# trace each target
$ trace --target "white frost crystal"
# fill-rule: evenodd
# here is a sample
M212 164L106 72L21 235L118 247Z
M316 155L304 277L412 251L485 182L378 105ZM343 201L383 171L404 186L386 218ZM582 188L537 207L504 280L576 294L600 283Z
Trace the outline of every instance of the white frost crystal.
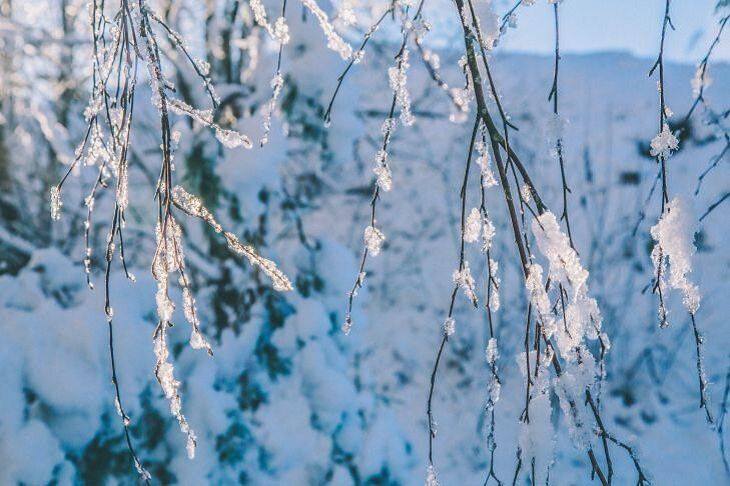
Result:
M163 321L160 325L154 338L154 350L157 360L155 368L155 373L158 380L169 403L172 415L178 420L181 431L187 435L187 452L190 459L194 458L197 439L195 432L191 429L185 417L182 413L182 409L181 398L179 392L180 383L174 376L174 368L171 362L168 361L169 355L166 338L167 323Z
M308 8L317 19L328 41L327 47L338 53L345 61L352 56L353 50L351 46L339 36L335 30L327 15L314 0L302 0L302 2L306 8Z
M699 288L686 277L692 270L692 257L696 250L693 240L696 224L691 211L687 204L681 198L675 198L668 203L665 211L658 222L650 230L655 243L651 256L654 264L655 272L659 277L659 285L663 288L668 284L671 288L679 290L683 293L683 303L688 312L695 314L699 308L701 299ZM666 275L664 260L668 260L669 266L669 276Z
M492 170L490 157L488 149L485 143L480 140L475 143L475 147L478 156L476 160L477 165L480 167L480 171L483 178L483 183L485 188L496 186L498 183Z
M260 142L261 146L267 145L271 128L271 119L273 114L276 109L277 103L284 85L284 79L278 71L271 81L270 85L272 89L272 95L269 101L264 108L263 117L263 122L264 132Z
M376 176L379 188L385 192L391 191L392 185L392 174L387 162L387 153L384 151L380 151L377 160L378 164L374 167L373 171Z
M448 317L444 322L443 326L444 330L444 334L448 337L452 336L455 333L456 325L455 319L452 317Z
M465 242L471 243L477 241L479 237L482 225L482 218L480 212L477 208L472 208L469 214L466 219L464 230L463 238Z
M533 263L528 268L528 273L525 284L529 294L529 298L541 322L545 335L548 339L552 336L556 329L555 320L552 314L550 301L547 292L543 283L543 269L539 264Z
M433 465L432 464L428 466L426 479L425 486L440 486L437 475L436 471Z
M237 237L232 233L224 231L220 225L198 197L189 193L180 186L176 186L171 192L173 203L180 209L189 215L200 218L212 227L216 233L222 233L227 243L230 250L246 257L250 263L258 268L271 279L273 288L278 291L288 291L293 289L291 283L284 273L280 271L274 262L260 256L252 246L241 243Z
M470 267L468 261L464 261L462 268L453 272L452 276L453 282L463 291L465 295L471 302L476 307L478 300L476 295L475 282L471 274Z
M492 312L496 312L500 309L501 303L500 301L499 286L501 282L500 278L497 275L499 265L498 262L490 258L488 262L489 266L490 278L493 284L491 287L491 292L490 297L489 308Z
M518 364L525 379L530 379L533 383L528 404L529 421L521 422L521 427L519 435L519 445L524 463L534 465L535 477L535 484L546 484L550 467L553 461L554 449L555 444L553 427L551 419L552 410L550 394L550 384L549 373L542 362L539 366L537 376L529 376L533 371L526 368L526 356L524 352L517 356ZM540 358L535 351L531 351L529 359L531 364Z
M662 128L662 131L651 140L650 151L651 156L666 159L671 155L672 151L676 151L678 148L678 140L670 130L669 126L665 123Z
M235 131L216 127L215 132L216 138L226 147L230 149L242 146L245 148L252 148L252 143L248 137Z
M401 109L400 117L401 121L405 126L410 126L416 121L411 112L411 102L409 93L407 89L407 71L409 67L409 51L405 48L399 58L396 66L389 68L388 73L390 87L396 95L396 99Z

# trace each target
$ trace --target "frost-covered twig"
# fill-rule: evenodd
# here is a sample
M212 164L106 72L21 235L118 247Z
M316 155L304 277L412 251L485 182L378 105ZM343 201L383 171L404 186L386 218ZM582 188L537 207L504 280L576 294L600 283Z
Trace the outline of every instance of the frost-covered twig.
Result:
M700 305L700 289L686 277L692 269L692 257L695 251L693 240L696 222L692 218L688 206L678 196L670 201L667 179L666 162L671 153L678 149L678 139L670 130L667 120L672 114L665 102L664 69L664 49L667 26L674 29L670 15L670 0L666 0L665 5L659 54L649 73L650 77L658 67L659 77L658 85L659 97L659 133L651 142L651 155L657 158L661 167L662 195L660 220L650 230L655 243L651 256L654 266L654 281L653 292L657 294L659 299L659 307L658 311L660 327L668 326L667 289L671 288L679 290L683 293L683 303L691 318L694 332L697 355L697 369L700 385L700 407L705 409L707 421L712 423L712 417L707 406L707 382L701 356L702 337L696 326L695 317ZM700 78L696 87L697 100L701 99L704 88L707 84L706 73L707 61L722 32L723 24L698 71ZM688 114L687 120L694 109L694 104Z
M379 28L381 24L388 15L394 11L395 5L394 1L371 26L365 34L359 48L356 50L343 71L338 77L336 86L324 114L324 122L327 127L331 122L331 113L335 100L346 77L353 65L359 63L362 59L364 55L364 49L373 35Z
M721 37L726 25L730 19L730 15L724 15L719 22L719 28L708 49L698 65L696 69L695 75L691 82L694 100L685 118L686 121L691 117L698 105L705 102L704 93L706 88L710 85L712 81L709 75L709 60L715 48L719 43Z
M271 118L276 109L278 101L284 85L284 79L281 73L281 69L284 45L286 45L289 41L288 27L285 22L286 14L287 0L283 0L282 5L281 15L276 22L279 44L278 48L276 72L270 83L272 94L268 102L264 107L263 120L263 124L264 132L260 141L262 147L268 143L271 126Z
M555 38L554 74L548 100L553 102L553 119L549 124L551 128L551 138L554 142L555 150L555 154L559 162L562 185L563 207L560 219L565 222L567 233L572 247L575 248L571 231L570 221L568 211L568 195L571 191L567 183L566 177L563 144L563 128L565 124L565 120L561 118L558 107L559 85L559 64L561 59L559 45L559 2L553 3Z
M705 409L707 421L712 423L712 417L708 407L708 384L702 358L702 337L697 328L695 317L700 307L701 297L698 286L689 279L688 275L692 270L692 257L696 250L693 243L696 223L687 204L681 198L675 198L667 204L658 223L650 229L655 245L651 255L654 266L656 278L654 289L660 299L659 311L660 327L668 326L668 312L665 301L668 289L680 290L683 296L683 305L690 315L695 339L700 396L700 407Z
M271 279L273 288L278 291L289 291L293 289L291 282L284 273L280 271L274 262L258 255L253 247L241 243L237 237L232 233L224 231L222 227L216 220L212 214L204 206L199 198L189 193L179 186L175 186L172 191L172 200L173 204L187 214L201 219L213 228L216 233L222 233L230 249L235 252L246 257L250 263L258 268Z
M363 286L366 275L365 267L369 253L375 256L380 252L382 245L386 238L383 232L376 225L377 205L381 192L390 192L392 185L392 179L390 167L388 161L389 154L388 150L392 135L397 123L395 116L396 106L400 105L400 119L404 125L412 124L414 120L410 112L410 103L407 91L405 73L408 66L408 51L407 47L411 31L410 26L420 18L424 1L421 0L412 18L408 18L408 11L405 7L400 11L402 18L401 32L402 40L399 50L395 57L396 61L395 66L389 68L389 76L390 86L393 91L389 112L381 128L383 139L381 147L376 156L374 171L376 178L370 203L370 218L369 223L364 232L364 246L355 282L348 294L348 302L344 322L341 327L344 334L349 334L353 326L352 313L354 299L359 290ZM368 41L366 36L363 45Z
M703 348L704 338L700 333L697 326L694 313L690 313L693 331L696 347L696 365L698 377L700 398L699 407L704 408L706 417L708 423L713 424L714 422L709 406L709 400L708 387L709 383L704 366L704 359Z
M670 15L670 0L665 0L665 6L662 24L660 47L658 57L649 72L650 78L658 67L659 81L658 79L657 87L659 94L659 133L651 142L651 155L657 158L661 166L662 194L662 202L661 207L663 213L665 205L669 200L666 165L666 161L672 151L677 150L678 146L678 140L670 130L667 120L672 114L665 102L664 65L664 56L665 40L668 26L674 30Z
M683 126L688 126L690 119L698 106L702 105L704 112L704 123L714 128L716 132L721 132L725 143L721 152L712 158L707 168L700 174L694 194L697 195L705 178L724 158L730 148L730 133L722 122L729 116L730 110L721 114L715 113L705 98L705 91L712 82L709 72L709 62L714 49L718 45L723 32L730 19L730 15L725 15L720 19L718 31L696 69L695 75L691 81L692 90L694 101L684 119ZM725 200L724 196L704 214L701 219Z

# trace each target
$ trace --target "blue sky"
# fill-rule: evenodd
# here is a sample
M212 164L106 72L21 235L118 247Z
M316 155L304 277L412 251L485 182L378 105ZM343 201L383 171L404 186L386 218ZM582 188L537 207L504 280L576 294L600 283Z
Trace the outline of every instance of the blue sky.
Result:
M628 51L640 57L654 57L658 49L664 0L565 0L560 8L561 26L561 49L565 52L588 52L610 50ZM714 13L715 0L673 0L671 4L672 20L677 30L669 33L665 55L672 60L697 62L709 45L716 32L718 18ZM551 8L545 0L538 0L534 6L519 8L518 29L509 33L502 46L506 50L512 50L545 53L552 53L554 31ZM730 60L730 29L727 30L725 40L715 49L715 59ZM495 0L499 14L514 4L514 0Z
M566 53L584 53L600 51L628 51L638 57L653 58L657 56L664 9L665 0L564 0L560 7L561 33L561 52ZM668 33L665 56L671 60L696 64L704 54L717 31L719 16L714 13L717 0L672 0L670 11L676 30ZM538 0L532 7L520 6L517 11L519 28L511 30L503 39L500 50L547 54L552 55L554 47L554 29L552 7L544 0ZM440 36L443 43L462 42L456 17L453 13L453 0L432 0L427 2L425 17L435 26L433 39ZM730 61L730 25L723 39L714 52L712 59ZM496 12L501 16L513 6L517 0L493 0Z

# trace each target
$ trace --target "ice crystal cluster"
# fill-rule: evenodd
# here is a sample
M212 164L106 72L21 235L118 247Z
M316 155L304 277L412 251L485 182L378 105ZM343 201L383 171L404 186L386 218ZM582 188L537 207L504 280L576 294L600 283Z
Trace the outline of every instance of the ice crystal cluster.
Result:
M475 143L475 148L477 152L477 157L476 162L480 169L481 175L483 179L483 185L487 188L498 185L498 184L491 166L491 161L488 149L486 143L480 140Z
M289 43L290 39L289 28L284 17L278 17L273 25L269 22L265 8L261 0L250 0L249 4L255 20L257 24L265 29L271 37L281 44L285 45Z
M400 119L404 126L410 126L415 122L415 118L411 112L411 102L409 93L407 87L407 71L410 66L409 61L409 50L404 48L397 61L396 66L389 68L388 72L390 87L396 95L396 100L400 108Z
M455 332L456 330L456 322L454 318L452 317L448 317L444 322L443 326L444 330L444 334L448 337L452 336Z
M551 306L544 293L538 289L537 282L533 281L530 286L531 298L535 299L533 303L541 316L548 320L544 325L547 339L555 335L561 356L571 362L579 361L586 352L584 339L597 339L601 330L602 319L595 299L589 295L587 282L589 273L582 265L576 251L571 247L569 238L560 228L558 221L552 212L547 211L532 221L532 231L541 254L546 258L549 264L548 275L552 285L562 287L561 304L566 305L560 324L554 318L550 323L548 315ZM532 267L527 280L530 281L534 271L537 275L538 267Z
M482 216L478 208L472 208L467 218L465 223L463 239L465 242L472 243L478 241L482 227Z
M373 226L367 226L364 231L364 238L365 244L369 252L373 256L377 256L380 252L383 244L386 238L382 231L377 228Z
M261 146L267 145L271 129L271 117L277 108L280 95L284 85L284 78L278 71L272 80L271 79L270 85L272 89L272 95L264 110L263 117L263 124L264 132L260 142Z
M656 157L666 159L675 151L678 149L679 142L675 135L671 131L668 124L664 123L661 132L652 139L650 145L650 153L652 157Z
M383 148L380 149L376 155L375 166L372 171L376 176L376 182L379 188L385 192L392 190L392 174L388 162L388 156L387 147L394 131L396 126L396 120L393 118L387 118L383 123L381 127L381 132L383 136Z
M302 0L303 5L314 15L317 20L327 39L327 46L331 49L339 54L345 60L349 59L353 53L352 47L337 33L328 16L317 3L315 0Z
M434 466L432 464L427 467L427 470L425 486L440 486L440 483L438 479L437 473Z
M476 293L476 286L468 261L464 261L460 269L453 272L452 279L454 283L464 294L471 303L475 306L477 306L478 300Z
M532 230L539 252L548 262L547 276L538 262L528 265L525 284L539 323L539 330L547 344L554 340L558 344L555 351L550 344L544 353L537 355L533 350L530 355L524 354L518 361L523 368L527 369L527 362L532 363L536 368L528 406L529 421L523 421L520 441L523 461L528 458L540 464L540 474L545 474L552 460L551 451L552 431L548 430L550 426L549 390L553 389L559 398L571 439L578 448L585 448L590 446L593 435L592 427L584 405L586 395L594 386L598 375L595 361L586 340L599 340L608 349L608 339L601 330L602 319L596 300L590 296L587 283L589 273L583 268L576 250L572 248L568 236L562 231L554 214L547 211L532 220ZM552 363L553 352L557 352L563 363L557 377L551 382L545 369ZM556 297L551 299L546 280Z

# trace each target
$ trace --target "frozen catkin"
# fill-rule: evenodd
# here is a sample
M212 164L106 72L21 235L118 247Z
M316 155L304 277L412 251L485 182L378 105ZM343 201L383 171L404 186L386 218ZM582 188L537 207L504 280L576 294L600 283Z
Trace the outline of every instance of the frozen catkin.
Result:
M167 327L167 323L159 327L153 340L156 359L155 374L169 403L171 413L178 421L181 430L187 437L186 448L189 459L194 459L197 443L197 437L194 431L190 427L185 417L182 413L182 408L181 397L179 393L180 383L174 376L174 368L172 363L168 360L169 354L166 337Z
M482 216L478 208L472 208L466 220L464 229L463 240L468 243L476 242L479 238L482 227Z
M456 331L456 322L454 318L452 317L447 317L444 322L443 327L445 336L448 337L452 336Z
M492 169L490 155L486 143L480 140L475 143L475 149L478 155L476 163L480 169L481 174L483 178L483 184L485 188L492 187L498 185L496 178Z
M268 143L272 124L271 119L277 107L277 104L284 85L284 78L278 70L270 83L272 90L271 98L264 108L263 117L263 124L264 132L260 141L260 145L263 146Z
M290 40L289 28L284 17L278 17L272 26L269 20L264 6L261 0L250 0L249 4L255 20L258 25L265 29L270 36L278 42L282 44L288 44Z
M709 65L705 64L700 64L697 68L694 76L691 81L692 95L695 99L696 98L700 97L707 88L713 83L713 79L710 74L709 69Z
M410 126L415 122L415 118L411 112L411 104L410 95L407 88L407 71L410 66L409 61L409 50L405 47L398 56L396 66L389 68L388 73L390 87L396 95L396 100L400 108L400 119L404 126Z
M51 187L50 196L51 219L55 221L60 220L62 203L61 197L60 190L57 186Z
M350 59L353 53L352 47L336 32L334 27L330 21L328 16L317 3L315 0L302 0L302 4L314 15L318 22L327 39L327 47L336 52L345 60Z
M367 226L364 231L364 241L367 248L369 252L372 256L377 256L380 252L383 244L386 238L382 231L377 228L373 226Z
M498 376L498 370L497 361L499 357L497 338L491 337L488 342L485 352L485 358L490 370L490 377L488 387L487 411L491 412L500 398L501 390L501 383Z

